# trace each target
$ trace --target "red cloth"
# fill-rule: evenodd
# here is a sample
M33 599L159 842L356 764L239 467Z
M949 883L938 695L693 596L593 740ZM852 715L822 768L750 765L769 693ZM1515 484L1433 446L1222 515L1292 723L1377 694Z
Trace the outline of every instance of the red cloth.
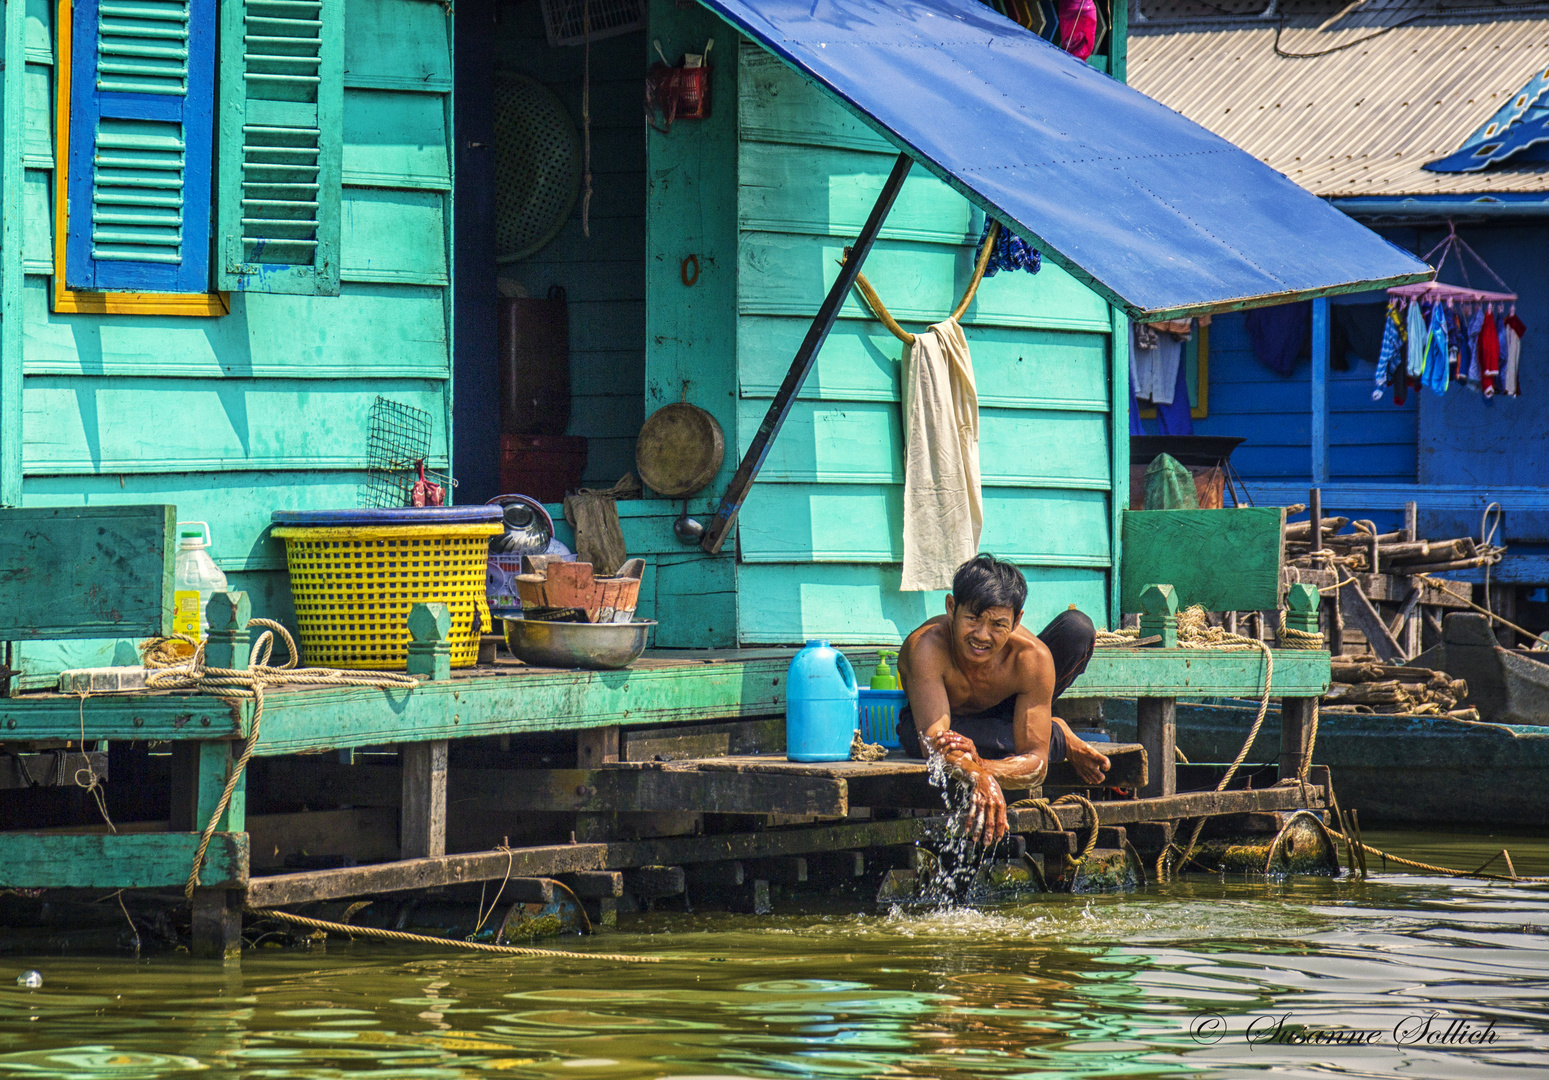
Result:
M1096 47L1097 19L1095 0L1059 0L1057 8L1059 46L1068 53L1084 61L1092 54Z
M1486 310L1481 328L1478 344L1481 366L1481 382L1486 396L1491 396L1502 389L1500 378L1500 359L1498 331L1492 311Z

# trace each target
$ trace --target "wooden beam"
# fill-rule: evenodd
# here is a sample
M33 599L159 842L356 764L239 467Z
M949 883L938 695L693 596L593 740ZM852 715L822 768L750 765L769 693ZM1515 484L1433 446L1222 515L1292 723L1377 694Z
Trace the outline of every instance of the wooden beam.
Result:
M10 753L0 758L0 790L21 789L36 787L75 786L74 777L78 771L90 768L100 777L111 782L108 752L81 753L77 751L58 750L34 753Z
M0 887L35 888L92 888L97 889L182 887L187 880L201 835L191 832L163 833L63 835L55 833L0 833ZM248 883L249 849L247 833L214 833L198 880L201 886L212 888L243 888Z
M1141 591L1155 582L1173 585L1180 609L1202 603L1209 612L1276 608L1279 604L1284 556L1283 549L1284 509L1279 507L1237 508L1227 515L1217 510L1126 511L1123 516L1121 568L1121 610L1126 614L1142 612Z
M1317 703L1311 699L1285 698L1281 704L1281 736L1280 775L1281 779L1298 777L1309 755L1313 710Z
M804 814L843 818L849 809L846 781L827 777L698 770L688 766L640 767L582 770L457 770L456 792L458 799L493 799L512 812L533 811L608 813L677 811L709 813Z
M1179 819L1229 813L1302 808L1300 788L1293 787L1256 790L1192 792L1157 799L1096 802L1100 825L1126 825L1137 822ZM1009 811L1012 831L1022 833L1048 827L1048 819L1035 810ZM1066 804L1054 808L1065 828L1078 831L1089 824L1083 807ZM1308 778L1312 809L1322 808L1324 792Z
M1331 344L1330 304L1326 296L1312 299L1311 358L1311 475L1314 484L1326 483L1329 478L1329 415L1328 384Z
M620 761L620 732L616 725L599 727L583 728L577 732L577 767L581 769L594 769L605 763L612 763Z
M400 847L403 857L409 859L439 856L445 854L448 743L444 739L427 742L403 744L400 751L402 766L401 780Z
M241 892L220 888L196 888L191 906L190 953L197 958L230 961L239 959L242 945L241 932L242 898Z
M1066 693L1078 696L1129 697L1168 697L1259 696L1263 690L1263 658L1257 651L1221 652L1194 649L1096 648L1085 670ZM1277 696L1321 696L1329 687L1329 660L1326 652L1304 650L1275 650L1273 693Z
M1150 798L1176 794L1176 699L1147 697L1137 699L1137 734L1150 767L1148 781L1140 790L1141 797Z
M712 555L719 552L778 433L861 270L867 256L914 163L907 153L900 153L847 258L812 322L782 383L767 411L702 538L701 547Z
M1337 572L1343 583L1338 592L1338 603L1343 617L1363 633L1376 654L1387 663L1403 663L1406 658L1403 649L1395 639L1384 621L1353 576L1343 567Z

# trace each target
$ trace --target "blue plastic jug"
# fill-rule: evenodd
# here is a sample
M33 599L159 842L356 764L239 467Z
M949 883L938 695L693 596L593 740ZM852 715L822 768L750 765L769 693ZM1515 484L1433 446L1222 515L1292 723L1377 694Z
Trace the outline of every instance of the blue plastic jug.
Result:
M787 687L787 758L792 761L815 762L848 760L853 734L858 728L858 687L854 672L847 658L826 641L810 641L794 657L788 670Z

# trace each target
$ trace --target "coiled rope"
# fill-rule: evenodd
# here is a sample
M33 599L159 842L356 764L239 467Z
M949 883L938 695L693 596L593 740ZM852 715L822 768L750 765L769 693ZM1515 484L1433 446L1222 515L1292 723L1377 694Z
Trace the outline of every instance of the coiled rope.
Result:
M248 700L254 701L251 729L238 760L229 772L223 792L203 831L185 887L185 897L192 899L210 842L259 741L266 687L288 685L366 686L387 689L415 689L420 683L411 676L385 672L361 672L321 668L296 668L299 653L287 628L269 619L252 618L247 625L265 628L251 646L248 669L209 668L205 661L205 645L185 635L173 635L173 640L183 640L196 646L191 660L147 672L146 683L147 690L194 690L235 704ZM270 665L276 632L280 635L288 654L284 664Z
M1084 863L1097 846L1099 831L1099 819L1097 809L1089 799L1076 793L1068 793L1053 801L1043 798L1020 800L1010 805L1007 809L1035 809L1041 812L1052 825L1055 831L1063 831L1063 825L1052 807L1062 804L1074 803L1083 807L1090 824L1090 830L1080 855L1073 857L1067 853L1065 857L1068 869L1074 870Z
M661 957L624 954L576 952L530 947L499 945L375 928L322 920L273 909L247 908L249 914L315 929L362 937L416 944L422 944L508 955L562 959L596 960L623 963L660 963Z

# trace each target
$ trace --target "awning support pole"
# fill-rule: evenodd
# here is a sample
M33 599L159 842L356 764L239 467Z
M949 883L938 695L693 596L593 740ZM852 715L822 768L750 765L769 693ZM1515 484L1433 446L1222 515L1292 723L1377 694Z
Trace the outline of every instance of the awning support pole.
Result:
M1331 334L1329 300L1323 297L1312 300L1311 353L1311 477L1314 484L1327 483L1329 478L1329 416L1328 377L1330 366Z
M759 429L742 459L701 542L702 549L713 554L719 552L736 519L742 504L822 347L910 170L913 161L908 154L901 153L836 279L819 309Z

